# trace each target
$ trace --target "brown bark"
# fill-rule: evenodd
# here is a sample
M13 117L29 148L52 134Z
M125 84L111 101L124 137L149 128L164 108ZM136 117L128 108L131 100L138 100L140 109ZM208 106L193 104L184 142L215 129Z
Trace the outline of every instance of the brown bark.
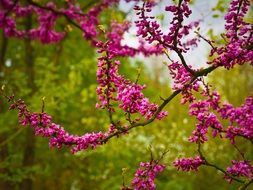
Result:
M4 36L4 32L2 31L1 43L0 58L0 71L1 73L4 72L5 57L8 44L8 39Z
M6 52L8 45L8 40L4 35L3 30L1 33L1 37L0 62L0 80L1 82L4 77L4 72L5 62ZM8 146L9 145L5 144L4 145L0 147L0 163L5 161L8 157L9 155ZM0 189L5 189L12 190L13 188L12 182L4 180L2 181L0 181ZM1 142L5 141L7 136L6 132L4 132L0 134L0 142ZM7 176L9 172L8 168L2 168L1 170L0 168L0 173L7 174ZM3 111L3 109L0 109L0 115Z

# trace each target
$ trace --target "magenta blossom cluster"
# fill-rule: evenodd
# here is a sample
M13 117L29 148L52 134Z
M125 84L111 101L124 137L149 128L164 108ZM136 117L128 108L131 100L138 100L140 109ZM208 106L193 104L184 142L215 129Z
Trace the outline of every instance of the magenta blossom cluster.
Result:
M99 108L105 108L111 111L115 110L111 105L110 101L114 101L119 103L119 107L123 109L127 113L133 114L134 113L139 113L147 119L150 119L154 115L158 108L158 105L150 102L148 98L146 98L142 92L143 89L145 89L145 85L141 85L124 78L125 77L118 73L120 61L111 61L108 56L103 56L99 58L99 62L97 72L97 80L99 84L97 88L97 93L99 98L99 102L96 107ZM167 115L167 112L161 110L156 116L157 119L161 119Z
M49 145L51 148L54 147L60 148L64 146L71 147L71 152L73 153L90 148L94 149L97 145L101 145L106 137L115 132L116 129L112 124L109 129L108 132L104 133L100 132L96 133L87 133L81 136L72 135L65 131L65 129L61 126L52 122L52 117L43 112L41 113L33 113L28 110L24 102L19 100L10 105L10 109L17 109L18 111L19 121L20 125L25 126L29 126L34 129L35 136L41 136L45 137L49 139Z
M41 5L34 1L28 1L28 5L23 5L18 1L4 0L0 2L0 28L3 28L6 36L11 37L17 37L21 38L28 37L32 39L39 39L43 43L52 43L57 42L63 39L65 32L55 32L55 26L57 19L61 17L65 17L69 22L71 19L71 23L76 22L75 25L82 29L84 37L90 40L98 35L97 27L99 23L98 21L98 17L101 12L110 6L118 2L118 0L104 0L99 3L91 8L87 13L83 13L78 4L74 1L66 1L66 8L58 8L55 3L51 2L45 5ZM30 16L34 14L38 17L38 21L39 25L38 28L32 28L27 30L18 30L16 26L16 22L14 18L9 14L11 13L18 17L25 17Z
M172 89L176 91L177 90L182 90L181 95L182 93L182 96L181 103L184 104L187 102L192 102L196 99L193 95L193 91L199 92L199 81L197 80L191 82L192 78L192 74L188 71L186 69L182 64L176 61L169 64L168 65L169 73L173 80L173 84ZM191 66L188 67L191 69Z
M155 179L158 174L164 171L165 167L165 165L157 163L159 162L155 160L153 160L149 162L142 162L141 161L140 166L135 173L134 178L132 181L131 185L134 187L134 190L142 190L144 189L153 190L157 187L156 186L154 182Z
M160 26L154 18L153 16L146 16L146 12L147 13L151 12L152 8L154 5L154 3L152 2L144 2L142 7L141 7L137 5L133 8L138 12L135 14L139 15L139 20L135 22L138 29L137 32L137 36L139 36L143 38L149 43L151 44L152 43L155 41L161 42L163 33L161 31Z
M226 137L230 139L231 143L235 143L234 138L237 136L241 136L250 140L253 141L253 97L251 96L246 99L245 103L241 106L236 108L234 107L230 104L224 104L219 110L220 115L223 119L227 119L230 121L230 125L227 129L226 133Z
M231 161L232 165L231 167L228 167L226 171L233 176L240 177L245 177L249 179L250 181L253 177L253 166L249 163L251 162L247 160L239 161L233 160ZM231 182L232 179L229 176L225 176L225 178Z
M230 139L231 143L234 144L235 142L235 137L238 136L243 137L253 142L253 97L248 97L243 105L239 107L234 107L230 104L227 103L223 104L220 103L220 96L217 91L207 93L208 90L204 90L201 95L207 96L207 99L196 101L192 102L189 107L189 113L191 116L195 116L198 121L196 128L193 132L191 137L189 138L190 142L202 143L207 141L208 128L212 128L213 133L212 134L214 138L218 134L224 133L226 138ZM220 121L219 121L218 117L224 120L229 120L230 122L229 126L227 127L222 126Z
M187 71L183 65L178 62L174 62L170 64L169 63L168 68L170 72L170 76L172 77L174 83L173 86L173 90L175 90L182 89L185 85L186 84L191 80L191 74Z
M248 45L253 43L253 37L252 33L253 29L253 25L243 20L250 6L250 0L232 0L228 12L225 17L226 25L225 23L226 35L226 46L221 47L217 48L213 48L210 55L216 55L217 58L210 62L212 64L219 65L223 66L228 69L232 68L236 64L241 65L248 62L253 65L253 54L252 47Z
M205 100L203 100L197 101L197 100L190 104L189 109L189 115L194 116L195 116L198 122L196 125L196 129L192 132L192 136L189 139L190 142L200 143L199 142L203 143L207 141L208 140L207 135L209 127L212 127L213 131L213 137L215 137L219 132L223 130L223 127L220 122L218 118L215 114L215 113L210 110L213 108L217 108L217 103L219 102L220 98L219 94L215 91L214 91L211 96L212 97Z
M205 161L199 156L194 157L196 158L186 158L178 159L173 162L174 167L175 167L179 170L185 171L189 171L193 170L197 171L199 167L205 163Z
M165 44L170 44L175 48L180 51L187 52L185 51L189 50L188 46L197 46L197 40L196 38L189 40L185 42L182 42L183 37L187 36L193 28L194 28L198 27L199 23L198 21L195 21L189 24L185 25L183 25L183 21L190 16L192 12L189 7L189 0L180 0L178 5L174 5L168 6L164 10L170 12L173 14L173 18L170 24L169 32L163 36L163 40L167 43Z
M35 9L37 14L38 14L39 26L37 29L30 29L28 33L31 38L34 39L38 39L43 43L52 43L61 41L64 37L65 36L65 32L57 32L54 30L56 23L57 18L58 16L56 13L41 9ZM47 4L47 7L51 9L56 9L56 6L51 2Z
M34 40L38 39L44 44L60 42L66 35L66 31L59 31L61 32L56 31L57 26L56 25L57 20L62 17L66 18L69 23L82 30L83 36L86 40L90 41L92 46L98 46L98 36L103 34L106 31L101 31L99 16L104 10L115 4L120 2L117 0L104 0L96 4L85 13L81 9L76 1L67 1L65 8L59 8L54 2L50 2L45 5L41 5L32 0L27 6L21 5L19 1L14 2L10 0L4 0L0 2L0 28L3 28L5 35L9 37L29 38ZM130 25L129 22L117 23L112 21L111 26L111 31L106 32L106 37L110 43L108 43L108 51L110 51L111 56L133 56L138 53L142 53L146 56L154 54L160 54L163 52L161 46L154 46L141 42L140 43L138 48L133 48L126 45L122 45L123 35L128 29ZM18 30L16 26L16 20L9 13L14 13L17 18L27 17L35 14L38 19L38 27L25 30ZM70 25L65 25L67 31Z
M159 23L156 21L154 16L150 16L146 15L152 11L152 8L155 4L152 2L144 2L142 7L137 5L133 8L138 12L136 13L140 19L135 22L138 29L137 31L137 35L145 39L149 43L156 43L158 47L162 45L165 49L169 48L169 49L181 52L186 52L190 46L197 46L198 38L189 39L183 43L182 39L189 34L191 30L199 25L198 21L193 22L189 24L183 25L183 21L190 16L191 12L189 8L189 0L180 0L178 5L167 6L164 10L173 13L173 18L170 24L169 33L164 33L161 28Z

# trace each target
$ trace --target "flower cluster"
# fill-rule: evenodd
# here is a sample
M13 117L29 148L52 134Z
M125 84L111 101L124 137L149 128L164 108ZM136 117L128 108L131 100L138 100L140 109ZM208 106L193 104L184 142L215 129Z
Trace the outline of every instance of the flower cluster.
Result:
M174 83L173 87L173 91L174 90L182 89L191 79L191 74L185 69L183 65L178 62L174 62L170 64L169 63L168 68L170 72L170 76L172 77Z
M193 22L187 25L182 24L184 19L190 16L191 12L188 5L189 0L180 0L178 5L168 6L164 10L173 13L173 18L170 24L169 32L166 34L163 32L158 22L156 21L154 16L150 16L146 15L152 11L152 7L156 4L153 2L144 2L142 7L137 5L133 8L138 12L135 14L139 15L139 20L135 21L136 25L138 29L137 31L137 35L145 39L149 43L155 43L159 46L173 50L186 52L189 48L189 46L196 46L198 39L192 39L185 42L181 41L183 37L189 34L190 30L198 26L200 22Z
M173 163L174 166L177 167L178 170L186 171L190 171L193 170L197 171L199 167L205 163L205 161L199 156L194 157L196 158L184 158L175 160Z
M156 112L159 106L150 102L149 99L144 97L142 90L145 89L145 85L141 85L124 78L125 77L118 73L120 61L111 61L110 58L112 58L107 56L103 56L99 58L99 62L97 72L97 80L99 84L97 88L97 93L99 98L99 102L96 107L99 108L106 108L110 111L114 111L109 101L115 101L119 103L119 107L123 109L127 113L131 114L135 113L139 113L147 119L150 119ZM167 112L162 111L156 114L156 119L161 119L168 114ZM100 51L107 51L105 49Z
M14 19L11 18L6 16L6 12L0 10L0 28L3 28L4 34L8 37L19 37L19 38L23 37L24 33L24 31L18 31L16 28L16 24L14 20Z
M183 104L187 102L191 102L195 100L196 98L193 96L192 91L192 90L197 91L199 90L199 82L200 81L196 80L192 82L191 83L192 77L191 73L187 71L185 67L183 65L176 61L177 62L173 62L170 64L168 64L169 73L173 80L173 84L172 89L176 91L177 90L182 90L182 98L181 103ZM191 66L188 67L191 69Z
M232 68L236 64L242 65L247 62L251 63L253 66L253 54L252 47L247 45L253 43L252 29L252 24L244 22L244 18L250 5L250 0L232 0L228 12L225 17L226 24L225 24L227 43L225 47L221 47L212 49L211 55L216 54L217 58L210 62L212 64L219 65L223 66L228 69Z
M226 137L230 139L232 143L235 143L234 138L237 136L241 136L247 138L251 140L253 139L253 124L252 126L253 120L253 98L252 96L247 98L244 104L240 107L235 108L230 104L224 104L219 110L220 116L224 119L229 119L230 123L230 125L227 130L226 133Z
M181 40L182 38L190 33L190 30L198 26L200 22L193 22L187 25L183 25L183 21L190 16L192 12L189 8L189 0L180 0L178 5L167 6L164 10L170 12L173 14L173 18L171 22L170 21L170 26L168 34L164 35L163 38L166 43L167 44L171 44L175 48L185 52L189 49L188 48L187 46L191 46L192 45L196 46L196 39L189 40L188 43L183 43Z
M56 22L58 16L56 13L47 11L45 10L35 8L37 15L38 13L39 21L39 27L36 29L30 29L29 32L29 36L33 39L38 39L43 43L52 43L61 41L64 37L65 36L65 32L57 32L54 30ZM56 7L52 2L48 3L46 7L50 8L51 9L55 9Z
M154 182L155 179L158 174L164 171L165 167L165 165L157 163L159 162L157 161L153 160L149 162L142 162L141 161L140 166L135 173L134 179L133 180L131 184L134 188L136 190L142 190L144 189L153 190L157 187L156 186Z
M207 135L209 126L210 127L212 127L213 131L213 137L215 137L218 133L218 132L223 130L223 128L221 124L216 115L212 112L211 111L212 108L217 108L217 105L220 99L220 98L219 94L215 91L211 94L211 98L209 98L205 100L197 101L197 100L190 104L189 109L189 115L194 116L195 116L198 122L196 125L196 129L192 132L192 136L189 139L190 142L200 143L199 142L203 143L207 141L208 140Z
M213 138L219 133L225 133L226 138L230 139L231 143L234 144L236 136L240 136L252 141L253 137L253 125L252 127L253 119L253 97L248 97L245 102L242 106L236 108L231 105L227 103L223 104L220 103L220 95L215 91L211 93L204 90L201 94L208 97L207 99L198 101L196 100L190 104L189 109L189 115L195 116L198 121L196 128L193 132L191 137L189 138L190 142L194 142L198 143L199 141L203 143L208 140L207 138L208 128L211 127L213 131ZM230 121L230 125L226 128L222 126L216 114L220 116L222 119Z
M57 8L54 2L49 2L47 5L43 6L39 4L34 1L29 1L28 6L21 6L19 1L4 0L0 2L1 7L0 12L0 28L3 28L6 36L11 37L28 37L32 39L39 39L43 43L52 43L57 42L63 39L65 35L65 32L55 32L55 26L56 20L60 17L64 17L73 24L75 20L76 21L75 25L79 27L83 31L83 35L86 39L91 40L99 34L96 29L99 23L98 21L98 17L101 12L113 4L118 3L118 0L110 0L112 1L104 0L94 6L86 13L83 13L79 6L73 1L67 1L66 6L68 8ZM32 14L37 14L39 24L38 28L33 28L21 31L16 28L16 22L12 16L9 16L9 13L14 13L18 17L26 17Z
M231 167L228 167L226 171L233 176L239 177L243 176L241 177L247 177L245 178L252 179L253 177L253 166L249 163L251 162L246 160L242 161L239 161L233 160L231 161L232 165ZM224 177L230 181L233 180L228 176L226 176Z
M150 44L155 41L161 42L163 33L161 31L160 26L154 18L153 16L146 16L146 13L151 12L152 8L154 5L154 3L152 2L144 2L142 7L141 7L137 5L133 8L138 12L135 14L139 15L139 20L135 22L138 29L137 34L137 36L139 36L145 39Z
M128 30L131 26L129 22L124 22L120 23L116 22L111 22L110 27L110 31L106 32L105 35L106 39L108 39L107 47L107 51L110 58L119 56L122 57L132 57L136 55L137 54L143 54L144 56L157 55L161 54L163 53L162 48L162 46L156 45L158 46L149 45L143 41L140 40L139 44L137 48L131 47L125 44L122 44L123 38L124 33L128 32ZM98 41L96 45L99 48L101 48L101 45Z

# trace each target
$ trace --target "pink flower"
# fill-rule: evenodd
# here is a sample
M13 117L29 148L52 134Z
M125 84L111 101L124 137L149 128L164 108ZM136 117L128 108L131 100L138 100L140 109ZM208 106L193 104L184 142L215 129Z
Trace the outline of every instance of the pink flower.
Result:
M193 170L197 171L199 167L205 163L205 161L200 158L202 157L198 156L194 157L196 158L184 158L175 160L173 163L174 166L177 167L178 170L186 171L190 171Z
M233 160L231 161L232 165L231 167L228 167L226 171L233 176L238 177L245 177L249 179L252 179L253 175L253 166L249 163L251 162L246 160L240 161ZM226 176L224 177L230 181L233 180L228 176Z
M131 185L134 187L134 190L140 190L144 189L153 190L157 187L156 186L154 182L155 179L158 174L164 171L165 167L166 166L162 164L158 164L158 161L154 160L153 161L147 162L142 162L141 161L140 166L135 173L134 178L132 181Z

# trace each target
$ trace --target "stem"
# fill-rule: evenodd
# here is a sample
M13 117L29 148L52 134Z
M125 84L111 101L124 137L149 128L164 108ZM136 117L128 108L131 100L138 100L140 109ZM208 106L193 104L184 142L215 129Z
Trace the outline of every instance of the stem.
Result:
M198 37L202 39L206 42L211 46L213 50L217 50L216 49L212 43L214 41L209 40L202 36L199 32L195 31L194 33L196 33Z
M235 177L231 175L223 169L216 165L208 162L206 158L203 154L201 150L201 143L199 140L198 145L198 153L200 154L201 160L202 158L204 160L204 164L202 165L204 165L215 168L217 170L223 173L224 173L224 175L229 177L234 180L240 183L244 183L244 181L240 179L236 178Z
M243 152L240 150L236 144L232 144L239 153L244 161L245 160L246 160Z
M168 48L174 50L176 52L180 59L185 69L193 76L195 76L195 71L190 68L187 64L181 51L177 46L177 41L179 30L182 26L183 19L178 16L177 18L178 22L179 23L174 35L173 45L170 45L163 41L158 39L157 40L164 48ZM142 12L142 18L144 18L146 17L145 12L145 2L143 3ZM149 25L146 25L148 32L152 37L153 35L151 31ZM182 1L183 0L180 0L178 6L178 11L179 11ZM170 60L172 61L169 56L167 52L165 50L165 53L169 59Z
M245 182L244 185L240 186L238 190L246 190L248 186L249 187L253 182L253 180L252 178L249 182Z
M219 167L215 165L210 163L205 160L207 162L205 163L204 164L204 165L212 167L219 171L220 171L226 175L227 176L236 181L240 183L244 183L244 181L240 179L234 177L227 173L226 171Z
M177 8L177 12L181 14L176 17L176 18L178 21L178 27L176 29L173 41L173 44L176 49L177 45L177 41L179 30L182 26L183 19L182 14L180 10L180 6L181 6L183 0L179 0Z
M110 86L111 88L110 81L110 74L109 76L110 64L111 64L108 58L106 60L107 67L106 70L107 68L106 73L107 82L106 95L107 107L109 119L111 124L114 124L112 125L116 126L114 121L113 120L112 115L112 111L110 107L110 103L109 92Z
M190 73L191 73L192 77L193 76L196 74L195 71L190 68L187 64L185 60L183 55L182 54L182 53L179 49L175 47L174 51L176 52L180 59L185 69Z
M128 108L127 115L127 119L125 120L128 120L130 124L133 124L133 122L131 118L131 108L135 100L134 101L133 97L131 97L131 103ZM138 69L137 77L134 84L137 85L140 77L140 72Z
M237 33L238 29L239 29L237 25L238 25L238 15L239 13L244 0L240 0L236 15L235 16L235 28L236 26L235 30L236 30L235 34L236 34L235 38L238 39Z

